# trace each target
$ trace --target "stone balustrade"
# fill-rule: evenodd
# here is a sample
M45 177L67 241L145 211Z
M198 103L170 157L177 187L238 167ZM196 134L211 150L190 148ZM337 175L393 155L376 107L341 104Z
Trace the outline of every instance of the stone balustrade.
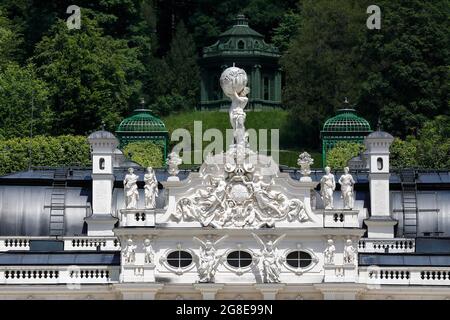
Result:
M0 266L0 284L66 284L71 286L85 284L102 284L115 283L119 282L120 266L55 266Z
M37 240L59 240L64 242L64 251L120 251L120 241L115 237L61 237L56 238L54 237L0 237L0 252L15 251L30 251L30 241Z
M450 267L384 267L370 266L368 267L360 267L359 272L359 282L367 284L371 286L384 285L450 285Z
M89 237L73 237L71 238L64 238L64 250L67 251L120 251L120 243L118 239L114 237L97 237L93 238Z
M155 209L121 209L120 212L120 227L155 227Z
M388 239L369 239L361 238L358 244L358 252L363 253L408 253L415 252L415 239L400 238Z

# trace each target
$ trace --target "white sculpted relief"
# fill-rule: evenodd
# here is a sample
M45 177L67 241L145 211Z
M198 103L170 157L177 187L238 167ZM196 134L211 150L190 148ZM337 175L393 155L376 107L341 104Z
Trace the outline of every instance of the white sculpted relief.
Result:
M259 237L256 234L252 233L253 237L260 243L263 248L259 254L255 254L255 256L261 264L262 266L261 270L263 275L263 283L276 283L280 282L279 276L281 272L281 263L283 263L284 259L275 246L287 235L284 234L274 241L270 240L266 243Z
M134 263L135 262L136 246L134 244L132 239L128 239L127 242L127 243L123 249L122 250L122 256L124 260L125 263L130 264Z
M221 241L225 239L228 236L226 235L214 242L210 240L203 241L196 237L192 238L197 241L201 244L200 249L199 248L200 253L197 258L198 258L197 267L200 279L199 282L214 282L214 278L217 268L223 257L217 254L216 245Z
M327 242L327 246L325 250L324 251L324 256L325 264L334 264L334 258L336 249L334 243L335 242L331 239L330 238Z
M298 199L291 199L282 192L275 190L274 179L279 168L270 157L257 154L248 147L245 131L245 113L244 109L248 101L247 75L243 69L232 67L224 71L220 79L220 83L224 92L232 101L229 112L230 120L234 133L235 141L224 154L208 155L199 172L202 183L193 194L177 199L175 210L170 215L169 219L176 222L185 221L198 221L204 226L213 226L219 228L258 228L264 226L273 227L276 221L303 222L312 220L303 202Z
M263 181L264 177L259 174L243 174L244 171L229 174L227 180L222 176L209 176L206 187L198 190L193 196L181 198L177 203L176 211L171 218L176 221L198 221L204 226L212 225L218 227L227 227L248 228L259 227L265 225L272 227L275 221L283 220L304 222L311 219L306 212L303 202L297 199L289 199L280 192L271 190L272 180L270 184Z
M134 171L133 167L128 169L128 174L126 174L123 182L124 186L125 202L125 208L128 209L136 209L139 198L138 186L137 185L138 177L135 173L134 175Z
M349 174L349 168L345 166L344 170L344 174L340 177L338 182L341 186L341 198L343 198L344 208L345 209L353 209L354 203L354 196L353 191L355 182L351 174Z
M327 166L326 168L325 166L325 175L320 179L321 191L320 189L322 199L325 207L325 209L333 209L333 193L336 187L335 178L333 174L331 172L331 168Z
M354 247L351 239L348 239L344 248L344 263L348 264L352 264L354 263L356 259L357 251L355 247Z
M148 209L152 209L156 207L156 197L158 197L158 183L155 174L154 170L150 167L147 167L147 172L144 176L145 188L144 186L145 194L145 208Z

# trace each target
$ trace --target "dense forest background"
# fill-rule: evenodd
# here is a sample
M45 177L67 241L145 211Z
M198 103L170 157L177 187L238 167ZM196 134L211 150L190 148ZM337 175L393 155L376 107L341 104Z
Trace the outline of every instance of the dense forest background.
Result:
M450 167L450 0L413 0L403 1L379 0L375 2L382 10L381 30L368 30L366 8L375 1L361 0L122 0L75 1L2 0L0 7L0 140L24 138L30 135L30 120L33 116L33 134L47 136L86 135L104 125L109 130L114 131L120 120L138 106L140 97L144 97L151 109L162 117L194 110L199 97L199 69L197 61L204 47L215 42L219 34L231 26L237 13L243 13L248 17L250 26L267 37L266 41L279 46L282 56L280 62L283 72L283 105L289 115L281 131L281 145L285 148L320 150L319 133L324 121L342 106L343 97L348 97L360 115L368 119L374 128L378 126L398 137L396 153L403 164L442 167ZM68 8L72 3L82 8L81 30L67 28Z

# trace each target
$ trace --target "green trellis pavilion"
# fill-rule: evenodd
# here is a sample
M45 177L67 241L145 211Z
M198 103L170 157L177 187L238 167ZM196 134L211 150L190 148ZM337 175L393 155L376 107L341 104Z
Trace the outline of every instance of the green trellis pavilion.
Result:
M347 99L346 98L344 107L338 110L336 115L326 121L320 134L322 141L322 162L324 166L327 164L327 154L337 143L342 141L349 142L363 143L365 137L372 132L369 122L363 118L358 116L355 109L349 107Z
M250 92L248 109L267 109L281 107L281 71L278 62L280 56L278 48L264 41L264 36L249 27L248 22L244 15L238 15L235 20L235 24L228 30L222 33L216 43L203 49L203 55L199 62L201 67L201 96L200 107L202 110L215 109L229 109L229 99L224 96L219 84L219 78L223 70L234 65L243 69L248 73Z

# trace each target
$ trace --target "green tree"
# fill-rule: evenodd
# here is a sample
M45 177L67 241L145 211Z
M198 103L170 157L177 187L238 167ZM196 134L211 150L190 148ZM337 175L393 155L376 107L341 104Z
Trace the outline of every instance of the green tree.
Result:
M161 147L149 141L144 141L142 142L134 142L127 144L123 150L124 155L129 158L133 161L144 167L149 167L147 166L156 167L163 167L163 155Z
M12 23L4 14L0 7L0 70L8 63L12 61L17 61L17 55L20 55L19 48L22 41L21 35L17 33Z
M426 1L417 0L405 1L397 1L383 0L376 3L381 7L382 17L381 30L371 30L366 32L366 38L361 47L361 59L359 63L367 69L363 83L360 101L361 110L374 124L380 114L384 129L392 134L403 138L410 134L417 135L417 130L421 128L426 119L430 119L439 114L449 114L450 56L450 1L446 0Z
M418 166L417 153L417 140L411 138L405 142L399 138L395 138L393 142L390 147L390 167L395 168L416 167Z
M427 168L444 169L450 169L450 116L438 116L434 119L426 122L420 131L419 134L417 146L417 156L420 166Z
M359 48L363 40L365 30L366 8L363 1L351 0L339 0L335 1L323 0L304 0L298 18L299 24L298 33L292 40L286 52L280 60L286 76L286 82L283 92L283 104L291 110L291 127L296 129L296 134L291 140L293 144L313 147L319 145L319 131L325 119L334 113L335 109L341 107L345 97L349 97L353 102L359 95L360 87L361 65L356 64Z
M336 169L341 169L348 165L348 161L357 156L366 149L365 148L364 145L358 143L344 142L339 142L336 146L327 153L327 166Z
M34 65L28 65L22 68L14 63L5 66L3 70L0 70L0 138L22 137L30 135L31 128L34 134L45 134L49 132L51 128L54 116L49 101L49 89L47 84L36 76Z
M36 54L33 58L38 67L38 74L49 83L52 102L56 116L52 132L55 134L66 133L84 134L99 127L103 121L108 129L113 130L127 110L128 103L130 99L136 98L140 89L140 83L137 79L137 75L142 71L142 65L138 59L136 49L129 48L126 41L115 39L109 36L104 36L100 27L85 14L82 18L81 29L68 30L65 21L59 20L53 27L49 36L45 36L41 42L37 45Z

